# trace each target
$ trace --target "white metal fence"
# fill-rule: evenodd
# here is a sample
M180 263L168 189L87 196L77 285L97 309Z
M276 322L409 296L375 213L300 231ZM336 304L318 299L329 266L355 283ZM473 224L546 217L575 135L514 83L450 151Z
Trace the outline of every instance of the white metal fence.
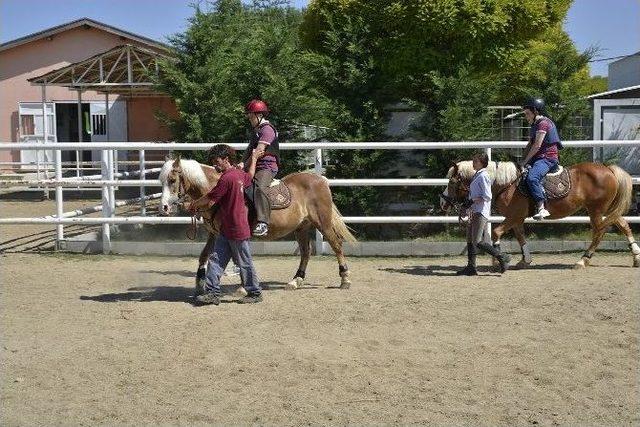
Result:
M3 187L14 185L20 186L31 185L55 188L56 200L56 215L38 218L0 218L0 224L55 224L57 229L57 242L64 240L64 224L102 224L103 252L110 252L111 245L109 224L187 224L191 219L184 217L147 217L143 201L158 195L146 196L146 187L156 187L160 185L159 180L146 179L146 172L158 170L145 169L145 150L208 150L214 144L131 142L94 142L89 143L0 143L0 150L55 150L55 179L47 179L29 182L19 181L0 182ZM462 142L318 142L284 143L279 146L283 150L315 150L315 171L322 174L323 150L431 150L454 149L484 149L490 157L492 148L523 148L527 143L520 141L466 141ZM83 179L62 178L61 151L89 150L102 150L101 175ZM63 187L99 187L102 191L102 207L90 209L85 212L65 213L63 207ZM328 179L330 186L446 186L447 180L443 178L396 178L392 179L361 178L357 179ZM450 216L352 216L343 218L348 223L385 223L390 224L413 223L457 223L458 218ZM115 202L114 187L140 187L140 197L131 200L142 203L141 216L115 217L115 205L128 204L132 201ZM115 171L115 159L118 151L134 151L139 153L139 179L116 179L116 177L128 177L134 173L120 174ZM564 141L563 146L588 148L640 146L640 140L622 140L610 141L599 140L595 141ZM543 222L547 223L589 223L589 217L577 216ZM81 218L77 216L102 210L103 218ZM317 232L316 241L316 253L322 253L322 236ZM640 223L640 217L625 217L630 223ZM247 144L229 144L237 149L245 149ZM490 222L501 222L504 217L490 217ZM640 177L633 177L633 184L640 184Z

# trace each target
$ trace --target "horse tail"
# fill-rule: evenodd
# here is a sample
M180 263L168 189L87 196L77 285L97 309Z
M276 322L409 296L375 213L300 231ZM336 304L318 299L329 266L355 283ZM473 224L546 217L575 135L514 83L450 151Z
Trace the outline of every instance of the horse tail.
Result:
M346 242L357 242L357 240L349 228L345 223L341 214L336 206L332 202L332 214L331 225L333 230L341 241Z
M626 213L627 213L631 205L632 199L632 177L625 171L616 165L610 165L608 167L614 175L617 181L617 191L615 196L605 215L606 215L602 227L607 227L611 225Z

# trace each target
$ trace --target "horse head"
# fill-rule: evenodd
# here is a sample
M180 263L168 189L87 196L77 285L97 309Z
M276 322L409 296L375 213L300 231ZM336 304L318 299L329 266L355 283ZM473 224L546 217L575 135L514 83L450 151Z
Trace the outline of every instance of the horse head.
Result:
M159 177L162 187L161 205L158 214L166 216L172 214L173 211L176 205L182 201L181 199L185 196L184 191L184 178L180 155L177 155L175 159L167 159L161 170Z
M440 194L440 206L443 212L447 212L452 208L453 208L465 201L469 192L469 179L464 176L460 167L460 162L453 162L447 174L449 181L445 190Z

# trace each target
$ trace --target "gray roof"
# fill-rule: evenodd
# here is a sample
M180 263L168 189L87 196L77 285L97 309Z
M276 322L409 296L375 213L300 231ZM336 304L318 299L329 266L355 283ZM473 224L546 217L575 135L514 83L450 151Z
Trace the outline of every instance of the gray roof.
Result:
M84 26L92 27L129 39L163 50L167 50L171 47L164 43L127 31L103 23L89 18L83 18L53 27L4 43L0 44L0 51L6 50L12 48L41 39L55 35L68 30Z
M595 94L588 96L587 99L594 99L613 98L617 99L622 98L636 98L640 97L640 85L636 85L627 87L611 90Z

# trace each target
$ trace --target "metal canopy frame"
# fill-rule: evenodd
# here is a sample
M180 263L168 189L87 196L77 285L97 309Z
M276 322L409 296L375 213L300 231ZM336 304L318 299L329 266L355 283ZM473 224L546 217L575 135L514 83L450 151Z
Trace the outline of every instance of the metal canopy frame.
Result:
M41 87L43 115L44 119L44 141L47 141L49 131L46 118L46 86L62 86L77 91L79 142L83 142L82 121L82 92L86 90L96 91L105 94L106 128L106 142L110 141L109 98L110 94L132 97L138 96L142 97L169 96L159 91L154 80L159 74L159 60L173 60L170 56L145 48L129 44L124 44L84 60L49 72L40 76L28 79L31 84ZM103 179L114 179L114 159L118 158L114 150L101 150L101 175ZM103 195L103 217L113 217L115 213L115 196L114 187L104 187L102 191ZM55 149L55 180L62 180L61 151ZM59 185L56 189L56 210L58 217L62 219L63 190ZM110 245L110 231L109 224L105 223L103 227L104 242ZM61 242L64 237L62 224L57 224L57 242ZM140 151L140 165L144 168L144 152ZM144 186L141 186L141 194L144 199ZM76 160L80 153L76 150Z
M28 79L32 85L49 86L61 86L80 91L91 90L107 94L113 94L125 96L168 96L157 90L157 84L154 80L159 72L159 60L171 60L171 57L149 49L129 44L124 44L86 59L49 72L40 76Z

